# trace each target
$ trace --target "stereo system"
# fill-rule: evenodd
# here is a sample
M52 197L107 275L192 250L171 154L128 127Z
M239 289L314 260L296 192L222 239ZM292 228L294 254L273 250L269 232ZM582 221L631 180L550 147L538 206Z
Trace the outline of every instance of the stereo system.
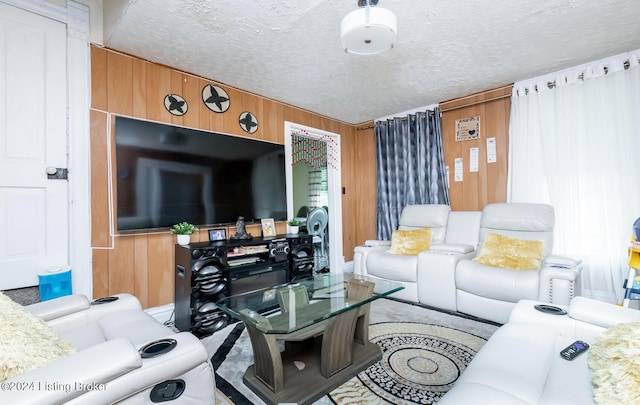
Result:
M312 236L302 235L271 238L255 238L251 240L233 241L218 241L195 243L186 246L175 245L175 327L181 331L189 331L200 337L209 335L225 327L233 320L214 304L225 297L289 282L312 276L314 264Z
M289 257L290 250L289 243L286 238L279 239L270 241L268 247L271 259L276 262L280 262L287 261Z

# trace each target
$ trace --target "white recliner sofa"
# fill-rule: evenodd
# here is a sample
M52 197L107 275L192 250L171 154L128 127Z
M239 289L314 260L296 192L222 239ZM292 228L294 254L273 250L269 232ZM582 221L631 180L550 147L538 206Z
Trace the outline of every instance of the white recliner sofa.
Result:
M520 299L529 299L563 305L567 305L574 296L578 295L581 264L579 259L552 255L554 216L553 208L546 204L510 203L488 204L482 211L451 211L447 205L417 205L405 207L401 215L399 229L415 229L431 226L434 233L430 249L415 256L402 256L388 253L391 241L366 241L364 246L356 247L354 253L354 273L367 276L400 282L406 287L394 296L443 309L465 313L500 323L506 322L512 309ZM518 270L484 265L474 261L487 234L498 234L513 238L543 241L545 248L541 270Z
M437 405L482 404L493 405L543 405L574 404L587 405L594 404L594 386L588 358L594 354L596 338L606 330L619 324L640 321L640 311L582 297L575 297L568 306L558 305L567 314L545 313L535 310L535 305L545 304L537 301L522 300L514 308L507 323L498 329L476 355L448 393L439 401ZM570 361L561 358L560 352L578 339L592 345L589 350ZM600 373L624 375L627 367L636 367L632 359L627 360L622 356L605 365ZM623 382L622 391L628 390L634 400L623 402L600 399L599 403L637 403L638 396L637 387L632 383L625 387ZM609 392L609 387L600 380L603 392ZM608 349L608 344L601 344L601 352ZM627 336L634 342L638 336Z
M61 340L69 342L76 352L4 381L3 387L12 388L0 390L0 404L51 404L58 403L81 404L145 404L161 402L169 404L216 404L214 371L205 347L195 336L187 332L177 333L147 314L133 295L119 294L90 302L84 295L71 295L27 306L24 316L34 315L49 325Z
M430 251L438 251L442 249L460 254L460 258L471 257L478 242L478 232L480 221L480 212L462 211L452 211L448 205L440 204L426 204L424 205L410 205L404 208L399 219L398 230L415 230L429 227L432 231L432 238ZM392 296L415 302L420 302L421 289L425 285L422 279L427 272L428 258L424 253L408 256L390 254L391 240L367 240L363 246L356 246L354 253L354 273L368 277L389 280L402 284L405 288Z

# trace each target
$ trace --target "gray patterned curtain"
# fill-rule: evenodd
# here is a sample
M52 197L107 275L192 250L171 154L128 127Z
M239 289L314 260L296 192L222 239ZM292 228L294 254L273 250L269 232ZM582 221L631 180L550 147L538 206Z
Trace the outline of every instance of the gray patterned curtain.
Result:
M400 214L404 206L412 204L449 204L449 200L442 142L441 120L439 108L432 111L419 112L403 118L395 118L375 123L375 131L377 154L377 239L390 239L392 232L397 229Z

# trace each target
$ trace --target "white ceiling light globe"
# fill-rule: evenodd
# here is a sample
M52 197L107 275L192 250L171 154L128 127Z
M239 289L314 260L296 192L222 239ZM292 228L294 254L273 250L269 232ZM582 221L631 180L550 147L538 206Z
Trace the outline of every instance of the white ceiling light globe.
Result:
M367 55L376 54L389 49L393 48L396 40L397 32L397 23L395 14L386 9L377 7L362 7L349 13L343 18L341 26L341 41L345 52L362 55Z

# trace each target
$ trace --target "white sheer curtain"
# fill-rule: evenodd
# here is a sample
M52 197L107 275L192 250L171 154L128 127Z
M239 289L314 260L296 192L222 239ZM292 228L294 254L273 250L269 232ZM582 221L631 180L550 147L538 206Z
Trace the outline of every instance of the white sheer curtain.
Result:
M556 215L554 252L582 257L585 264L582 281L583 295L611 302L621 302L623 296L622 283L628 271L627 248L630 242L633 221L640 216L640 67L638 61L640 50L554 74L514 84L510 122L510 143L508 189L508 199L512 202L548 202L554 206Z

